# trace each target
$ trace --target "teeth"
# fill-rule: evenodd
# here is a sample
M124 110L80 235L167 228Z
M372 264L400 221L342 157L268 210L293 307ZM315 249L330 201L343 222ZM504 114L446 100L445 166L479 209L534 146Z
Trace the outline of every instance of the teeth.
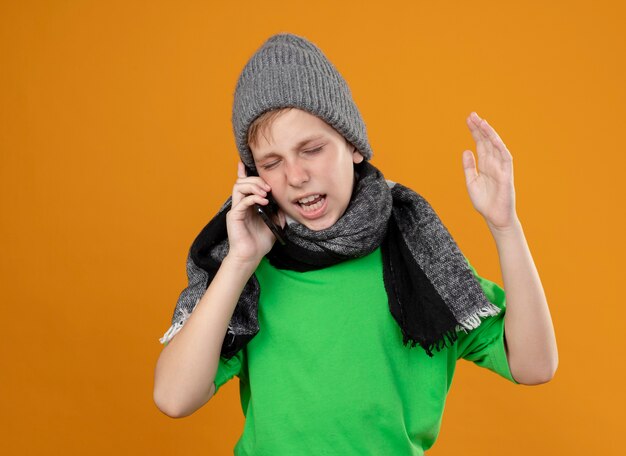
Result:
M326 198L323 198L319 201L310 205L300 205L301 209L305 212L311 212L316 210L322 207L324 203L325 199Z
M308 197L299 200L297 201L301 204L307 203L314 200L320 196L319 194L315 194L317 195L312 195Z

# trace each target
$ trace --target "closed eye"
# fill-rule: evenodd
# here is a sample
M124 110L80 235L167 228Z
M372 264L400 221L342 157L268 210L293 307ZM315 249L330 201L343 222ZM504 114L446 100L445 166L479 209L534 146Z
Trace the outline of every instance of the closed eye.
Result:
M270 170L276 167L280 162L280 160L279 160L272 162L261 166L265 170ZM323 145L313 149L302 152L304 153L313 155L318 153L321 152L324 147L324 145Z
M278 165L279 161L276 161L262 166L263 169L268 170L272 169Z
M306 153L313 154L319 152L323 149L323 146L320 146L320 147L310 150L304 152Z

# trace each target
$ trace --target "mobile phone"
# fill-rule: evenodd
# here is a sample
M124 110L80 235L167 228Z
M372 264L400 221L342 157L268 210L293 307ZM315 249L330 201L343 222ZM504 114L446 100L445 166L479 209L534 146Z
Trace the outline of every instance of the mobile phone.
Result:
M272 217L278 215L278 205L272 196L270 191L266 197L270 203L264 207L255 203L254 206L256 211L261 217L270 230L272 231L276 238L282 245L286 245L285 237L283 228L275 223ZM247 176L258 176L258 173L250 168L244 165Z

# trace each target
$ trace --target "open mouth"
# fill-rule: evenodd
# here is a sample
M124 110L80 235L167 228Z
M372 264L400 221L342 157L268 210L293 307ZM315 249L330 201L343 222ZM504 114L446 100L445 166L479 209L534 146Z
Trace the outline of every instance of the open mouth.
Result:
M318 194L316 195L312 195L297 201L297 203L304 212L312 212L322 207L326 199L326 195Z

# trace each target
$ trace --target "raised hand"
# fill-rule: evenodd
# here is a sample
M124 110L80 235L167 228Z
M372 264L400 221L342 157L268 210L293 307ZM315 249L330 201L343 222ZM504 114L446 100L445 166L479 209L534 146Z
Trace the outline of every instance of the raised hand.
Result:
M466 119L467 124L475 142L478 156L478 170L474 156L471 150L465 150L462 157L467 189L474 208L483 216L491 229L506 230L514 226L519 222L516 214L512 156L498 134L486 120L480 117L473 111Z

